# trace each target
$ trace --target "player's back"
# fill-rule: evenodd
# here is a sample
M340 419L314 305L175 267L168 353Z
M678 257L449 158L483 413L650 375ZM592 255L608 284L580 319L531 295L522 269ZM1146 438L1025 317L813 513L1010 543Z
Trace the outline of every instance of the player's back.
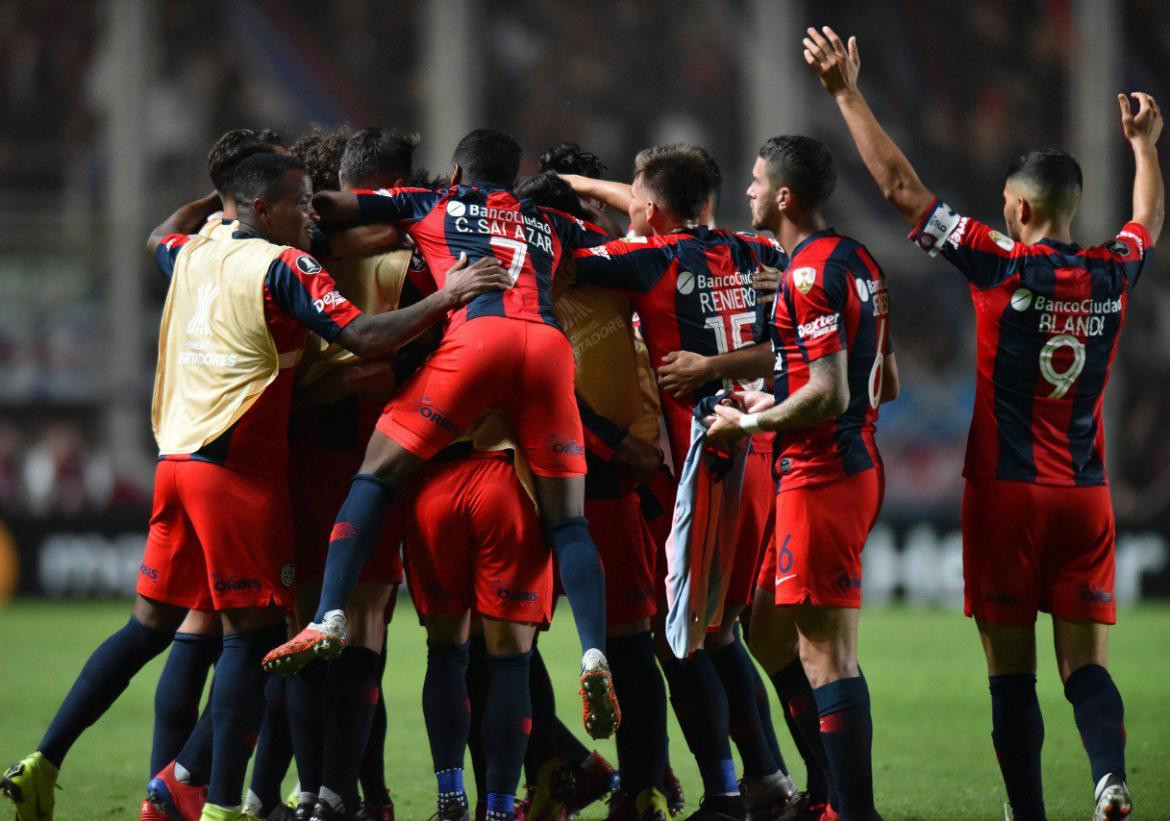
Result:
M839 416L803 429L777 434L777 469L782 484L791 487L858 473L881 464L874 436L881 401L885 356L893 351L889 338L889 299L884 274L863 244L830 230L815 233L796 246L773 307L771 334L776 354L774 388L777 405L809 382L811 361L845 351L850 402Z
M514 282L512 289L481 295L451 315L450 329L479 317L496 316L557 325L552 294L553 275L565 249L600 243L605 238L601 230L563 212L538 207L528 198L519 198L507 189L486 184L456 185L441 191L407 188L358 193L363 219L395 222L410 234L427 263L438 287L443 287L447 272L464 252L470 261L491 255L500 260Z
M1014 480L1059 486L1105 485L1102 409L1105 389L1126 311L1129 292L1136 282L1150 244L1148 233L1138 223L1127 224L1111 242L1088 248L1048 239L1029 245L1017 242L975 220L959 216L941 202L914 236L921 244L941 233L941 238L932 246L968 277L976 311L978 358L975 408L968 445L965 473L969 478Z

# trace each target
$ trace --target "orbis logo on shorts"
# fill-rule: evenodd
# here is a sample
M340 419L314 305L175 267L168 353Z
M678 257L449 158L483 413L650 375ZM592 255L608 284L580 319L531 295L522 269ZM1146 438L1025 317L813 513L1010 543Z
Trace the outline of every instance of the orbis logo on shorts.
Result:
M213 588L216 592L245 591L259 591L263 588L258 578L236 577L223 577L213 576Z
M583 445L571 439L564 439L549 435L551 451L556 454L568 454L576 456L583 456L585 452Z
M840 590L860 590L862 587L862 578L851 576L848 572L842 571L834 578L834 583Z
M428 398L424 397L418 411L423 417L439 427L443 429L457 434L459 432L458 428L447 416L437 409L432 406Z
M157 568L150 567L143 563L142 563L139 570L140 575L153 581L157 581L160 574Z
M1092 586L1087 586L1081 590L1081 600L1086 603L1109 604L1113 603L1114 597L1112 592L1104 589Z
M501 588L497 590L497 596L503 601L525 604L535 604L538 599L538 594L533 591L516 591L505 588Z

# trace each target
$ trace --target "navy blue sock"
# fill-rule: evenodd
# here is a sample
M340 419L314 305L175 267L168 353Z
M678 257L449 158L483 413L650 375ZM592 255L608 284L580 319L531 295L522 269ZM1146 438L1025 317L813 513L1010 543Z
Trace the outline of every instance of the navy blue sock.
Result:
M514 809L514 803L515 797L513 793L489 793L487 796L485 821L511 821L515 818Z
M489 684L483 719L483 739L486 758L485 784L488 794L514 795L519 784L532 721L532 705L529 687L529 667L531 651L520 653L500 655L488 653Z
M435 772L462 768L470 723L470 705L466 678L469 656L469 644L449 645L427 641L427 667L423 688L423 710Z
M708 654L722 684L729 710L729 722L730 734L740 753L744 777L760 777L775 774L780 768L764 735L756 699L752 674L753 664L737 633L731 643Z
M269 677L265 687L265 699L264 710L252 773L250 789L261 802L263 816L267 814L282 802L281 790L282 782L293 757L287 709L286 691L287 680L284 676L274 675Z
M52 721L38 748L45 758L59 768L69 750L85 729L92 725L116 700L127 687L135 674L169 645L173 634L153 631L131 616L125 626L108 638L92 653Z
M324 764L324 690L328 664L324 661L319 660L311 663L288 680L286 695L288 704L290 731L301 791L315 796L319 794Z
M347 811L356 812L358 805L358 777L368 740L378 695L379 654L365 647L349 646L330 664L326 679L325 753L322 785L341 798Z
M623 721L616 734L617 749L623 787L629 795L636 796L646 789L653 788L662 789L666 765L666 692L655 657L653 640L649 631L628 636L608 638L608 657L618 698L623 707Z
M1099 784L1107 775L1115 774L1125 781L1125 753L1126 733L1124 725L1124 705L1120 694L1107 670L1099 665L1092 664L1078 668L1068 678L1065 684L1065 696L1073 706L1075 721L1080 732L1083 745L1089 757L1094 785Z
M154 708L154 723L150 770L151 777L157 774L178 755L198 720L201 697L211 669L219 654L222 639L218 633L205 635L179 632L174 635L174 640L155 689Z
M211 685L209 699L195 726L183 747L174 760L188 772L188 783L194 786L206 786L210 779L214 729L211 704L215 691L214 678Z
M383 690L381 684L385 669L387 657L386 643L383 643L378 674L378 698L371 726L370 735L362 761L359 776L363 799L367 803L380 807L390 803L390 797L385 778L384 750L388 726L388 718Z
M443 814L445 809L456 806L467 810L468 802L463 781L463 771L461 766L436 771L437 789L437 803L439 815Z
M1036 675L1028 674L989 675L989 685L992 705L993 743L1014 817L1023 821L1032 821L1045 818L1041 768L1041 753L1044 737L1044 726L1036 691Z
M487 652L484 637L480 635L470 637L468 664L465 679L468 694L469 712L468 749L472 764L477 795L486 795L485 779L486 763L482 735L483 717L488 688Z
M590 756L591 752L579 739L573 731L557 718L555 729L555 737L554 741L556 754L561 760L574 767L580 767L586 759Z
M533 647L529 667L529 688L532 704L532 727L524 763L525 772L529 783L536 784L540 767L547 761L556 755L557 729L558 722L555 711L555 697L550 677L538 647Z
M871 749L872 745L872 723L868 688L864 676L836 680L813 690L813 694L818 710L821 736L836 792L836 801L832 806L842 818L870 819L874 814Z
M662 664L670 689L670 699L687 743L699 767L706 795L739 795L729 741L729 710L726 693L708 654L703 650L698 650L684 661L671 657Z
M338 513L331 535L318 607L313 621L320 623L328 611L345 609L358 577L372 550L380 539L386 512L393 495L390 486L377 477L369 474L359 474L354 477L348 494Z
M588 529L585 517L573 517L553 524L546 529L546 535L557 561L559 577L572 610L583 653L592 647L604 651L606 622L604 572L598 551Z
M821 803L833 797L831 776L819 728L819 719L812 689L801 661L797 658L771 677L786 718L790 733L805 765L807 775L806 790L813 804Z
M266 677L260 665L263 656L285 638L284 622L261 628L228 634L223 637L223 649L216 670L216 686L212 693L213 750L207 802L226 807L240 805L248 761L254 748L264 707L264 692Z
M756 703L756 707L761 727L767 744L780 769L786 776L789 772L783 757L773 723L767 687L755 664L749 664L752 678L752 685Z

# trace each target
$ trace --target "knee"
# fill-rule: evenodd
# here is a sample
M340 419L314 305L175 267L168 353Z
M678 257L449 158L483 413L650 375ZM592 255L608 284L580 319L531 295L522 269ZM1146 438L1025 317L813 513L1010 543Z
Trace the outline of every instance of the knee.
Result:
M347 610L347 623L350 646L364 647L380 654L385 639L386 623L386 609L389 602L392 589L389 585L359 585Z
M802 640L799 649L799 656L811 686L815 689L840 679L856 677L860 675L860 669L855 658L845 652L838 646L818 647Z

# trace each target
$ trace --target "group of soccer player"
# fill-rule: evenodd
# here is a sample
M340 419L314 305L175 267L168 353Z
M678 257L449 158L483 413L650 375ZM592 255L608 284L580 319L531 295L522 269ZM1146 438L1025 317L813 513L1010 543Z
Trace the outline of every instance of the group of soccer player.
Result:
M68 750L152 658L171 648L156 693L155 731L143 819L393 819L382 756L389 729L381 680L397 674L384 642L403 576L428 639L422 705L436 778L437 819L469 819L462 764L470 748L481 819L562 819L611 792L608 818L664 821L685 807L667 755L668 699L702 775L704 797L690 819L874 819L871 703L857 653L863 546L881 508L884 472L874 436L880 405L899 394L886 276L863 244L831 228L826 213L837 175L829 150L811 137L786 135L764 141L746 189L755 235L715 227L721 171L701 146L661 145L637 154L631 183L605 179L598 158L567 143L543 154L541 174L517 183L522 149L508 134L477 128L455 147L449 177L429 181L412 167L418 136L384 128L314 132L287 148L274 132L229 131L208 156L215 193L180 208L152 233L148 245L170 286L161 321L152 421L159 449L152 518L130 621L92 654L35 752L10 768L0 784L22 821L51 819L58 771ZM977 386L962 507L966 614L974 617L987 658L994 743L1013 819L1044 819L1034 625L1039 609L1053 615L1058 666L1092 770L1095 820L1129 816L1122 700L1106 669L1106 626L1113 623L1114 521L1104 469L1103 394L1130 293L1163 225L1164 196L1156 152L1162 114L1148 94L1118 95L1124 133L1136 158L1132 217L1110 242L1082 249L1069 236L1082 176L1073 158L1052 148L1025 153L1005 175L1004 235L938 201L875 119L859 90L857 40L808 28L803 55L839 108L864 163L921 248L950 262L968 279L977 318ZM664 637L667 565L706 537L680 528L710 501L683 471L695 459L736 466L734 542L720 569L723 601L698 648L678 659ZM559 590L565 592L580 638L584 730L595 739L617 734L618 774L556 719L552 681L537 648ZM808 777L802 791L792 783L770 718L769 697L752 655L772 683ZM300 788L290 807L279 786L294 758ZM213 670L208 707L198 709ZM525 771L530 790L514 800Z

